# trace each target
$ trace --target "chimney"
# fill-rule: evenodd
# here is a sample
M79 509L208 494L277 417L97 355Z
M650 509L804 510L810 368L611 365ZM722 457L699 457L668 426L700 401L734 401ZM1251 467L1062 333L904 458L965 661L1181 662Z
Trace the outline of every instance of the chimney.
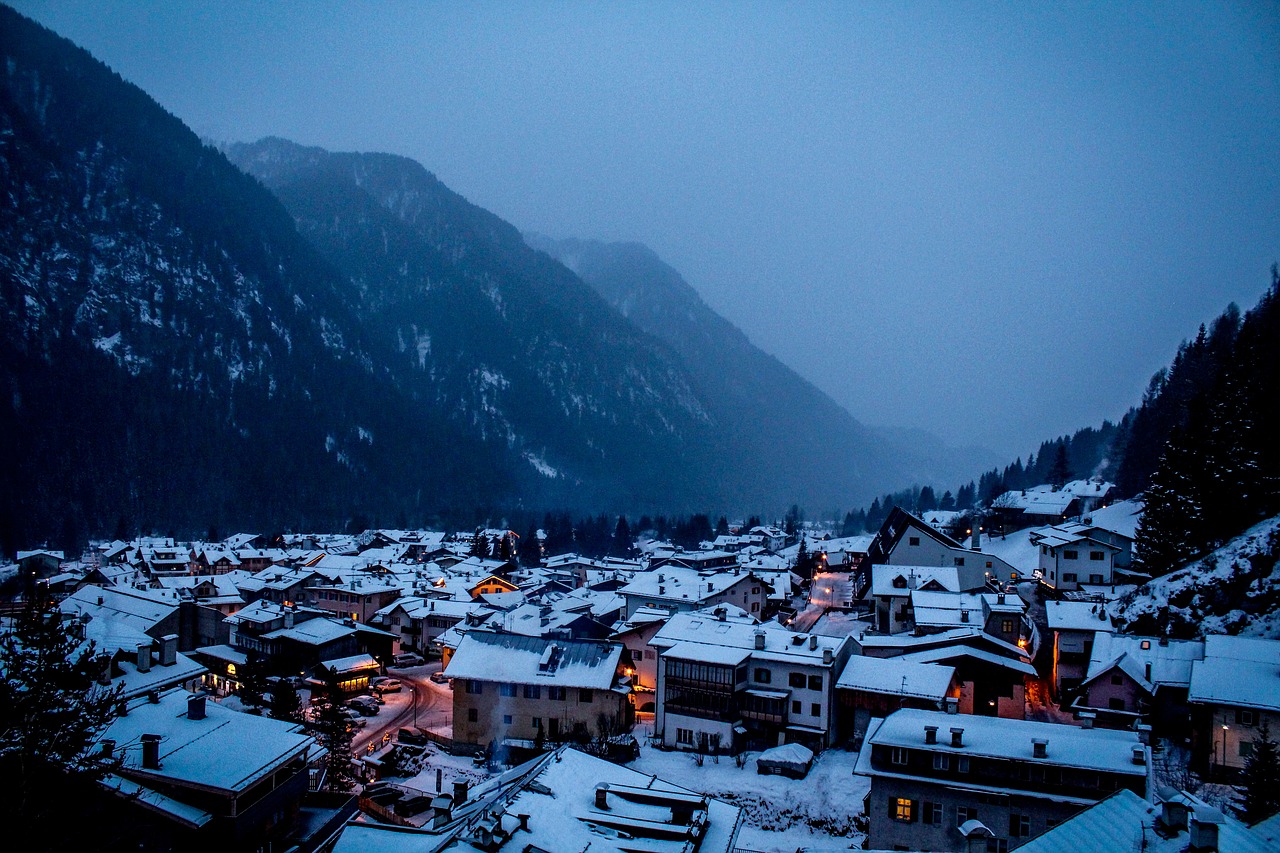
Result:
M962 737L964 729L961 727L952 727L950 730L952 737L951 745L958 748L963 746Z
M722 622L727 621L727 609L723 607L719 607L715 609L714 613L717 619Z
M937 734L938 726L931 725L927 725L924 727L925 731L925 743L930 745L937 744Z
M816 650L818 645L818 639L816 635L811 635L809 639L809 650Z
M961 623L967 623L970 621L969 616L969 610L963 607L960 612Z
M829 647L824 647L823 652L823 661L824 665L829 665L833 663L834 655L833 650Z
M128 714L128 703L126 700L122 700L116 704L117 717L126 717Z
M708 581L707 587L707 592L710 593L714 591L714 583L710 581Z
M161 739L161 735L155 734L144 734L141 739L142 745L142 755L143 769L152 770L159 770L161 766L159 758L159 746Z
M443 770L441 767L437 767L436 778L436 789L437 793L442 792L442 780Z
M765 633L758 630L754 632L754 648L757 650L763 650L765 647Z
M1169 638L1167 636L1159 638L1159 645L1163 647L1167 647L1169 643Z
M1082 712L1080 715L1081 727L1085 729L1092 729L1094 725L1096 717L1096 713L1092 712Z
M453 805L456 807L461 805L467 801L469 786L467 781L463 780L455 780L453 784L454 789L453 800Z
M529 831L528 823L530 816L529 814L517 814L516 817L518 821L518 829L520 830Z
M1132 746L1132 764L1141 766L1146 764L1146 747L1140 745Z
M115 740L107 739L100 742L100 757L105 760L112 760L114 757L114 752L116 744Z
M1033 739L1033 758L1047 758L1047 739Z
M1148 724L1139 723L1135 727L1140 743L1145 746L1149 746L1151 741L1151 735L1152 727Z
M977 551L981 551L981 527L975 524L972 530L972 537L970 545L970 550Z
M152 690L148 692L147 697L150 704L159 704L160 699L160 695L158 690Z
M1190 821L1189 829L1190 837L1190 850L1194 853L1217 853L1219 846L1219 824L1222 820L1221 813L1210 807L1196 812Z
M1188 828L1188 811L1187 804L1181 800L1181 794L1171 789L1160 792L1165 797L1161 809L1161 823L1168 829L1175 832L1179 832Z
M1006 594L1002 591L997 593L997 605L1004 605L1006 602Z
M188 720L194 721L206 719L206 695L203 693L198 693L188 697L188 710L187 714Z
M160 664L163 666L172 666L176 664L176 658L178 641L178 637L175 633L161 637Z
M944 697L944 709L947 714L953 715L958 713L958 697Z
M295 627L295 615L292 607L285 610L284 619L284 627L288 629Z
M1152 676L1152 664L1148 662L1145 665L1145 679L1150 681Z
M136 667L138 672L143 673L149 672L151 661L151 647L149 643L141 643L137 646L136 657Z
M597 809L608 810L607 798L610 787L608 783L599 783L595 789L595 804Z

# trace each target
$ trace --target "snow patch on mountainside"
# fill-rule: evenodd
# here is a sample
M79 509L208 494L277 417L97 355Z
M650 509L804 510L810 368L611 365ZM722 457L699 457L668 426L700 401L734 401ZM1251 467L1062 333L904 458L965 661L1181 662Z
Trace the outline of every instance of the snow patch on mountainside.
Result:
M1280 550L1280 515L1254 526L1222 547L1179 570L1149 582L1120 600L1115 613L1123 630L1140 634L1167 634L1174 637L1197 637L1209 634L1226 634L1280 639L1280 579L1275 570Z

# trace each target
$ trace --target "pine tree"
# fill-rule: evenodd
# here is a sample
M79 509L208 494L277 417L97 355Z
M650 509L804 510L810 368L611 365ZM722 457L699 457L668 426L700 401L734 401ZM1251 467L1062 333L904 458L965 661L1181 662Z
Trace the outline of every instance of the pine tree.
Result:
M633 553L634 547L632 532L625 516L619 515L613 534L610 552L612 556L627 557Z
M1048 475L1048 481L1056 489L1063 487L1070 480L1072 475L1065 441L1059 441L1056 446L1054 460Z
M300 696L297 689L288 681L284 679L279 679L272 683L269 691L268 712L269 716L275 719L299 722L301 718Z
M94 681L110 662L83 638L83 624L77 620L64 621L48 594L38 591L0 637L0 812L12 827L21 827L29 837L42 837L36 827L55 826L64 814L61 804L68 781L98 779L110 769L88 753L94 738L115 718L123 687L107 688Z
M1252 750L1245 763L1244 774L1245 802L1245 820L1251 824L1266 819L1280 811L1280 748L1271 737L1268 722L1264 719L1259 727L1257 736L1252 743Z
M320 689L320 700L315 706L315 717L313 728L317 741L328 752L324 758L325 772L324 789L331 791L349 791L356 782L355 764L351 754L353 736L352 726L343 703L343 694L333 673L327 673L324 680L324 687Z
M1137 560L1142 570L1154 576L1163 575L1198 555L1203 550L1203 501L1199 481L1199 464L1195 453L1184 444L1184 433L1178 430L1171 439L1145 494L1145 508L1137 530L1135 545Z

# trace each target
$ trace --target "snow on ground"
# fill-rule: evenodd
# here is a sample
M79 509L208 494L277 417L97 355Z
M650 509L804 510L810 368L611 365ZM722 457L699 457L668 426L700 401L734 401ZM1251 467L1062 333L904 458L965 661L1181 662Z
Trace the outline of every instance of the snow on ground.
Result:
M1031 529L1025 529L1003 536L992 536L984 539L981 544L982 551L1002 559L1019 570L1024 576L1029 577L1039 565L1039 552L1037 546L1031 544L1029 538Z
M1203 636L1209 634L1236 634L1253 637L1280 638L1280 578L1275 571L1275 553L1280 544L1280 515L1254 526L1219 549L1179 570L1149 582L1119 602L1115 610L1126 630L1138 633L1162 633L1166 628L1175 636Z
M743 809L743 826L737 847L762 853L792 853L802 847L829 850L857 848L865 835L854 826L862 823L863 800L869 789L870 779L852 775L857 753L832 749L819 754L805 780L795 780L775 775L759 775L756 771L756 752L747 752L745 764L740 768L733 756L706 757L699 767L692 752L658 750L642 740L641 757L627 766L636 770L732 803Z

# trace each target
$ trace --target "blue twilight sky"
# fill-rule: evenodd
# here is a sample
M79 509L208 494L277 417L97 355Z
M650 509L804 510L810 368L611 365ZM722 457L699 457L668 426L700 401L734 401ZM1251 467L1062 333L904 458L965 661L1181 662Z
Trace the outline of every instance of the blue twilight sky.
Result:
M21 0L15 7L84 46L199 132L224 141L276 135L337 150L391 151L417 159L455 190L524 229L555 236L644 241L680 271L712 307L867 423L924 427L951 440L1025 456L1040 440L1124 414L1179 343L1233 300L1247 309L1269 285L1269 266L1280 258L1280 11L1275 3L804 3L480 3L94 2Z

